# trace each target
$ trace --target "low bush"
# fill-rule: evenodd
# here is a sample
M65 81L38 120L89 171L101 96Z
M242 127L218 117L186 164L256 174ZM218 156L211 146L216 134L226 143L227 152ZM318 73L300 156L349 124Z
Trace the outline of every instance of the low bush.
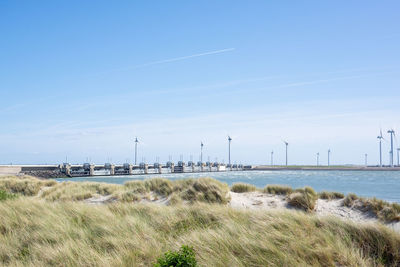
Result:
M336 199L340 199L344 198L344 194L337 192L336 192L323 191L319 193L318 196L321 199L325 199L329 200Z
M296 189L295 193L290 194L288 200L288 204L294 207L302 209L306 211L310 211L314 210L318 196L316 192L310 187L305 187L302 189Z
M169 251L167 252L157 260L157 263L153 266L158 267L193 267L197 266L197 262L195 257L195 253L192 247L187 246L183 245L180 249L179 251Z
M0 201L3 201L8 199L12 199L16 198L16 195L14 194L9 193L3 190L0 190Z
M263 191L266 193L272 194L287 195L291 194L293 191L293 189L291 187L282 185L267 185L264 189Z
M253 185L248 184L244 183L236 183L231 186L231 191L233 192L240 193L247 192L251 192L256 191L257 188Z

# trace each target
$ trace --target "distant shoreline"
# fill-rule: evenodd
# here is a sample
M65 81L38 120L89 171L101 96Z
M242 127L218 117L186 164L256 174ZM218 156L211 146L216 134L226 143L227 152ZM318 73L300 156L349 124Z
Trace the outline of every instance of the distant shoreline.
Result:
M296 166L270 166L261 165L257 166L254 166L250 169L247 170L256 171L280 171L285 170L283 171L292 170L316 171L400 171L400 167L371 167L349 166Z

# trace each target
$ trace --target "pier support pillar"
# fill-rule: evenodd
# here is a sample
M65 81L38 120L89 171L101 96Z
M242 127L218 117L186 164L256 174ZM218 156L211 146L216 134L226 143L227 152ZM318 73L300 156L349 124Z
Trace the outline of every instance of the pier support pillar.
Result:
M95 166L94 164L91 164L89 170L89 176L94 176L94 172Z
M62 171L65 175L70 177L71 175L71 168L70 164L64 164L62 168Z
M115 166L113 163L110 167L110 175L115 175Z
M128 171L129 175L132 175L133 173L133 165L131 164L129 164L129 168Z

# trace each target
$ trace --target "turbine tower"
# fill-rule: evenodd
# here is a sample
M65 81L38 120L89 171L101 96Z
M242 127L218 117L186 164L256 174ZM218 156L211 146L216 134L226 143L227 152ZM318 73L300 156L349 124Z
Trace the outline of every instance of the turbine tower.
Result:
M393 167L394 167L394 158L393 143L393 137L395 133L393 129L389 130L388 129L388 133L390 133L391 139L391 143L390 158L390 166Z
M284 141L283 141L286 147L286 166L288 166L288 142Z
M368 154L365 154L365 165L367 168L368 164Z
M317 155L317 166L319 166L319 157L320 153L319 152L315 155Z
M379 166L382 167L382 140L383 138L382 133L382 129L380 132L380 135L376 137L379 139L379 145L380 161Z
M201 150L200 161L202 164L203 160L203 147L204 145L201 141Z
M272 150L271 152L271 166L273 166L273 156L274 152Z
M229 145L228 152L228 156L229 166L231 166L231 143L232 139L229 135L228 138Z
M328 166L330 166L330 155L331 151L332 150L328 149Z
M400 167L400 159L399 161L400 148L397 148L397 166Z
M137 136L135 139L135 165L137 165L137 146L139 142Z

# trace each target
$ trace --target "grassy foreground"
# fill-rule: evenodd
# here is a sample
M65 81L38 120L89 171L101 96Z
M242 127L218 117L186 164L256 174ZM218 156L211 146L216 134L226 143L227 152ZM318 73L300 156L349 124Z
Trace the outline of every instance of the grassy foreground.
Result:
M170 250L175 250L186 244L194 249L199 265L204 266L391 266L400 266L400 235L380 224L358 225L333 218L320 218L308 213L296 211L257 211L235 210L227 206L229 186L209 178L170 181L165 179L154 179L128 182L124 185L115 185L96 183L60 183L28 177L1 177L0 182L0 265L11 266L153 266L159 256ZM318 197L328 198L336 196L330 192L319 196L310 188L292 190L286 187L270 186L263 191L286 195L297 205L310 207ZM89 198L107 196L113 201L103 205L91 205L81 201ZM157 197L169 199L169 207L150 203L140 205L140 200ZM252 186L238 185L235 190L244 192L256 190ZM359 200L354 196L350 199L344 199L345 205L355 205Z
M184 244L193 246L200 266L374 266L379 265L396 266L400 265L400 236L382 225L356 225L331 218L319 218L298 212L263 212L237 211L222 205L202 204L170 206L159 206L151 204L141 204L117 203L96 206L74 202L52 202L24 197L0 202L0 265L38 266L45 265L70 266L152 266L158 256L170 249L177 249Z

